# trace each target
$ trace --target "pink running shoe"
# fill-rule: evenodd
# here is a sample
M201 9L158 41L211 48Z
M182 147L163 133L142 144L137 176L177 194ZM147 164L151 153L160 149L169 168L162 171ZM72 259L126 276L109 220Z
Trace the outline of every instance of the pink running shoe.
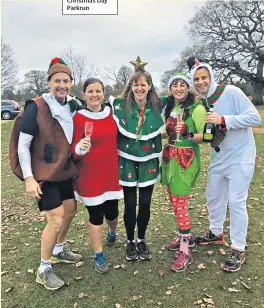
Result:
M179 250L176 254L176 259L172 266L169 268L173 271L177 272L181 272L185 270L189 264L193 263L191 262L193 261L191 252L189 250L189 254L188 255L180 251Z
M173 251L178 251L180 248L180 238L177 239L171 242L167 245L167 249ZM191 236L189 240L189 248L191 248L195 247L195 242L193 236Z

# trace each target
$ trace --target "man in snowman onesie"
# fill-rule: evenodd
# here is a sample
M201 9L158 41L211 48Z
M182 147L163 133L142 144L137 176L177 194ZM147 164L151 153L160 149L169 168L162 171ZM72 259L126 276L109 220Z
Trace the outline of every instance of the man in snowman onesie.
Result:
M255 143L251 127L258 126L261 122L261 118L257 110L248 98L239 88L232 85L220 85L216 83L211 66L205 63L201 63L196 59L195 64L191 71L191 77L195 90L201 95L208 107L213 104L213 112L208 112L206 121L216 125L216 133L212 142L211 162L208 171L208 183L206 192L206 196L209 215L210 227L209 233L204 236L196 237L196 243L200 245L217 244L223 244L223 226L226 218L227 204L229 204L230 214L230 234L232 251L228 259L223 266L223 270L229 272L235 272L241 269L241 264L245 263L245 251L248 223L248 217L246 204L249 186L253 176L255 163L256 151ZM213 149L220 149L219 153Z

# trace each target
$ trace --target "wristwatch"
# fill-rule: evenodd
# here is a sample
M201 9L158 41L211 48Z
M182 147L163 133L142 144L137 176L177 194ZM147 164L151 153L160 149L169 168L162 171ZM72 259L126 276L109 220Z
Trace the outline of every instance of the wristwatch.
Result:
M194 137L194 133L192 132L190 132L189 135L189 139L192 139Z

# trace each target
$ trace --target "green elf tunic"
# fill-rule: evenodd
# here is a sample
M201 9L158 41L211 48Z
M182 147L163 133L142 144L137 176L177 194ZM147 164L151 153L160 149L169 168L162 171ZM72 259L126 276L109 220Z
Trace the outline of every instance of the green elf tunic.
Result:
M169 187L172 194L178 196L185 196L189 194L196 181L200 171L201 163L199 145L193 142L189 139L185 139L180 134L179 140L183 142L177 142L173 145L166 144L164 148L161 169L161 183ZM188 125L189 130L195 134L202 134L205 125L206 111L200 100L187 108L189 111L189 117L183 122ZM180 106L179 104L174 107L173 111L176 112Z
M127 115L124 110L125 106L125 99L109 97L109 101L113 108L113 116L119 131L118 138L119 172L120 185L132 187L133 186L145 187L153 184L160 178L159 167L159 158L161 157L162 151L161 133L165 128L161 115L161 112L167 102L166 97L161 97L162 105L161 109L156 112L152 109L148 102L142 111L135 102L132 106L132 112ZM139 125L141 117L141 125Z

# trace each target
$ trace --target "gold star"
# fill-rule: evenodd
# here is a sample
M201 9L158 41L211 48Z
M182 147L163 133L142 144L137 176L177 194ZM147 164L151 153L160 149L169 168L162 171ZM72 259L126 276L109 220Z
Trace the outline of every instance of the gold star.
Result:
M134 67L134 72L141 71L143 71L144 73L145 69L144 66L148 64L148 62L145 62L141 60L140 56L139 55L135 61L130 61L130 62Z

